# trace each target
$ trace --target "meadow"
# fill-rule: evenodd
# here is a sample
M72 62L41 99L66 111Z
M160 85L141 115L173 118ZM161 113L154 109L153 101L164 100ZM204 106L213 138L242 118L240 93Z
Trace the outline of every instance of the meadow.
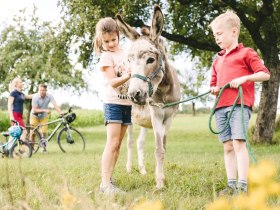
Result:
M134 148L134 170L128 175L125 170L126 158L126 141L123 142L119 159L113 177L117 185L128 193L113 197L104 196L98 193L100 181L100 162L106 138L105 127L101 125L92 125L77 127L83 134L86 140L86 152L62 153L54 138L48 145L48 153L36 153L29 159L16 160L5 158L0 159L0 203L1 209L87 209L120 209L124 210L136 208L140 204L146 201L160 202L164 209L177 209L182 210L205 209L206 205L216 199L217 192L226 186L226 177L224 167L222 145L218 143L217 136L211 133L208 128L208 114L201 114L195 117L190 115L178 114L175 119L169 132L165 162L166 188L160 191L155 190L155 176L154 140L152 130L149 131L145 145L145 157L147 172L146 176L140 175L137 166L136 148ZM280 146L277 142L273 145L251 145L257 160L268 160L275 163L277 170L276 180L280 183ZM269 201L272 206L280 206L280 197L275 197ZM139 129L136 125L134 132L138 133ZM252 123L257 116L253 116Z

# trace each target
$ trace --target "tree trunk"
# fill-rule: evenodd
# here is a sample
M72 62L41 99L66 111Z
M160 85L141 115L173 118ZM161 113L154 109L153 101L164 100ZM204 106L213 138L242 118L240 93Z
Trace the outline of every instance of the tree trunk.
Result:
M270 72L271 76L269 81L263 83L260 103L259 108L258 117L257 115L256 125L253 137L253 142L260 143L272 143L272 140L275 127L275 122L277 110L278 95L279 89L279 82L280 64L277 53L276 56L271 56L266 65Z
M195 106L195 102L192 102L192 111L194 117L196 114Z

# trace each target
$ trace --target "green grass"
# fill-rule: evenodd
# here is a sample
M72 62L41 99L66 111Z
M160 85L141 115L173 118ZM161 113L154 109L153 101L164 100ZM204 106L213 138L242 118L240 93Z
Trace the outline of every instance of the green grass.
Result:
M31 159L15 160L4 158L0 159L0 206L4 209L46 209L88 209L131 209L143 199L152 200L160 200L163 204L165 209L204 209L206 204L215 200L216 192L226 186L226 177L224 167L222 145L218 143L217 136L209 132L208 125L208 115L201 115L194 117L190 115L177 115L169 132L165 162L165 171L167 187L163 191L155 192L155 166L153 133L149 129L145 147L145 157L147 172L146 176L140 175L136 167L137 159L134 155L134 170L128 175L125 170L126 156L126 139L123 143L119 159L114 174L114 178L118 186L128 192L125 196L118 196L114 198L109 198L98 194L98 189L100 182L100 162L106 139L105 127L103 125L91 127L78 128L84 135L87 142L85 153L62 154L54 138L49 144L47 154L40 153L33 155ZM251 145L254 153L258 160L266 159L274 162L277 167L277 180L280 180L280 147L277 143L273 145ZM279 198L274 201L275 205L280 203ZM139 128L135 126L135 131L139 133ZM133 152L136 154L136 147Z

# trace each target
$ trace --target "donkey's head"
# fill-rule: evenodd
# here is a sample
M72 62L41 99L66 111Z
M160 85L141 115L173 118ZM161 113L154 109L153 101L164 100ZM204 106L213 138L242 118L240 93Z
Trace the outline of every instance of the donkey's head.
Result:
M128 52L128 64L131 71L131 78L129 87L128 91L128 95L134 103L141 105L147 104L146 103L147 98L152 96L156 90L162 79L164 75L164 63L163 59L165 58L164 54L162 47L159 42L159 38L161 34L163 26L163 15L159 7L156 5L154 8L154 15L152 20L152 24L149 36L145 35L140 35L136 30L126 23L124 21L120 15L116 16L117 20L117 24L121 32L128 38L133 41Z

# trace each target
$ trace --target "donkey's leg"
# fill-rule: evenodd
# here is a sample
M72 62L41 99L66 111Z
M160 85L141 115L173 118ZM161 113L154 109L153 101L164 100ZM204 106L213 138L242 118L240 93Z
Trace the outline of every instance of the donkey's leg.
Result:
M132 161L133 145L133 125L129 125L127 131L128 129L127 136L127 158L126 169L128 173L130 173L132 169Z
M156 117L153 120L153 126L156 144L156 148L155 155L157 163L156 170L156 176L157 186L155 186L159 189L163 187L164 187L164 182L165 178L164 173L164 160L166 149L167 134L171 125L174 115L171 111L170 116L163 120L161 118L157 119ZM156 116L157 116L158 115L153 115Z
M163 143L163 138L165 133L164 131L165 129L163 123L163 112L161 109L154 107L150 107L152 121L153 129L155 140L155 148L156 168L155 172L156 180L156 187L159 189L164 187L164 180L165 178L163 165L164 167L164 159L165 151Z
M140 128L140 132L137 140L137 144L138 160L138 164L139 170L142 175L146 175L146 171L144 163L144 143L146 136L147 132L147 128L141 127Z

